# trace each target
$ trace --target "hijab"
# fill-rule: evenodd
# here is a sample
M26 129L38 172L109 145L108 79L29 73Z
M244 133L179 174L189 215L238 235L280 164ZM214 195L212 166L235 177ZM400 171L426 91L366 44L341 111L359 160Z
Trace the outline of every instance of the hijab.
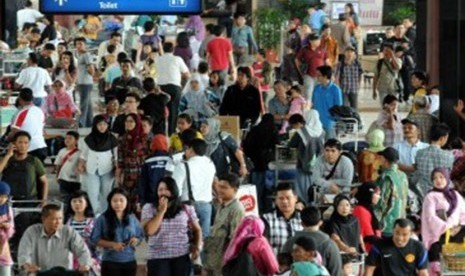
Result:
M360 243L360 227L357 219L351 214L346 216L342 216L337 210L340 203L344 200L348 201L350 204L350 198L346 195L340 194L335 197L333 205L334 210L330 218L330 222L329 229L331 233L335 233L340 236L341 240L349 246L354 247L358 250Z
M234 236L230 242L224 254L223 263L225 264L236 257L241 251L244 243L251 238L256 238L263 237L265 226L262 220L258 217L253 215L248 216L244 217L238 226L234 234Z
M54 92L57 93L65 93L66 91L66 84L63 80L59 79L56 79L53 83L53 84L58 82L59 83L61 84L61 87L57 92L54 88Z
M304 118L306 123L304 127L309 135L312 137L316 138L321 136L323 132L323 129L322 124L320 120L318 111L314 110L315 109L311 109L306 111L305 111L303 115ZM302 129L299 129L297 132L306 146L309 142L304 134Z
M135 121L135 125L134 129L130 130L131 131L126 130L125 136L126 140L127 138L128 144L131 148L127 150L134 150L138 144L142 143L143 133L142 125L141 121L140 116L134 113L131 113L127 115L125 120L129 117L130 117Z
M445 188L443 189L439 189L435 187L430 191L432 192L436 192L443 193L444 196L449 203L449 208L447 211L447 216L449 217L455 210L457 206L457 193L451 188L450 173L449 169L445 168L436 168L432 171L431 176L431 181L433 181L434 174L437 172L441 173L446 179L447 180L447 184Z
M369 145L368 150L372 151L373 152L379 152L385 149L384 148L385 133L382 130L378 129L374 129L374 130L367 134L367 141Z
M204 40L206 32L205 31L205 27L200 15L190 15L187 24L185 25L185 29L189 31L189 30L193 30L194 32L195 38L200 42Z
M98 130L97 126L101 121L106 123L106 118L102 115L98 115L94 117L91 132L84 140L88 147L92 150L98 152L103 152L111 150L117 146L117 141L113 134L112 135L110 131L108 126L107 130L103 133Z
M370 212L372 219L371 224L373 229L375 230L379 230L380 228L379 222L374 212L374 207L372 201L373 195L380 190L377 186L372 183L363 183L362 185L358 187L355 197L357 201L357 205L363 206L364 207Z
M184 89L183 94L188 104L188 110L193 110L197 115L197 111L198 112L203 114L203 112L208 101L208 97L206 95L205 88L202 80L199 74L193 74L186 85ZM192 80L198 82L198 89L194 90L191 85Z
M204 123L208 125L209 129L208 133L204 136L204 139L207 144L207 149L206 156L211 156L212 153L217 149L221 142L219 137L220 133L220 122L218 119L214 118L207 118Z

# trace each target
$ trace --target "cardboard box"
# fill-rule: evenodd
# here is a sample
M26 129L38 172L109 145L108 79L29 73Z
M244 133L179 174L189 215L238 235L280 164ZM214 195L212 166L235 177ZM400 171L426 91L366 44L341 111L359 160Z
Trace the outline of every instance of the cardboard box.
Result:
M240 121L239 116L218 116L215 118L219 119L220 123L220 130L223 131L230 133L235 140L239 143L241 138L242 134L240 127Z
M236 196L243 205L245 210L245 215L254 215L259 216L257 197L257 193L255 185L251 184L247 184L243 185L240 185Z

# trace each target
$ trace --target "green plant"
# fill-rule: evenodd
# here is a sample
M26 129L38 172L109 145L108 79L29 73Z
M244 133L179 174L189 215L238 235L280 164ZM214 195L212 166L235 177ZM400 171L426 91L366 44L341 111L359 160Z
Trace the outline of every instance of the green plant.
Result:
M254 12L254 16L256 35L259 47L266 49L276 49L281 41L281 28L283 24L288 18L287 14L280 10L270 7L272 8L266 8L260 9Z
M303 20L306 16L307 18L308 13L307 11L310 6L313 5L319 4L320 1L316 0L289 0L285 2L284 1L283 6L284 10L286 11L290 19L295 17L301 20Z
M411 3L405 3L398 6L391 11L386 13L386 15L384 19L384 24L391 25L395 25L400 23L405 18L415 16L416 12L415 5Z

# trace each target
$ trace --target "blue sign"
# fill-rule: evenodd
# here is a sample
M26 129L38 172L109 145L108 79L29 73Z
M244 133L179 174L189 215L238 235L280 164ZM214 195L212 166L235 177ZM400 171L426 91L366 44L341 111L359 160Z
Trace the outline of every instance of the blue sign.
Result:
M153 14L200 14L202 11L202 0L40 0L40 10L42 13L61 14Z

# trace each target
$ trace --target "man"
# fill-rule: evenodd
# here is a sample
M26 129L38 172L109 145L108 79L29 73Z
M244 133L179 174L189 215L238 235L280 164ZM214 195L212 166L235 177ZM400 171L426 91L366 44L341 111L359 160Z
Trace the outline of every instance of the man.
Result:
M140 112L141 110L145 116L149 116L152 120L152 131L154 134L161 133L165 133L165 109L170 99L169 95L160 90L153 79L149 77L143 81L143 87L147 94L141 101L138 108Z
M208 43L216 37L213 32L215 25L210 23L206 25L205 24L206 35L202 42L201 43L199 50L199 54L201 58L205 59L207 56L207 47Z
M376 100L379 91L379 98L382 104L383 99L388 95L396 95L398 92L398 88L396 82L400 70L402 66L402 61L394 55L394 47L390 44L385 44L383 48L383 53L384 57L380 59L377 63L375 75L373 81L373 99Z
M436 168L446 168L452 170L454 159L452 152L442 149L447 143L450 131L450 128L444 123L434 125L431 129L430 137L431 139L430 146L424 149L418 151L415 160L415 178L420 194L422 200L426 194L433 186L431 179L431 172Z
M228 87L223 98L219 111L220 115L240 116L240 126L244 128L246 120L250 120L253 126L260 115L261 107L261 96L259 90L254 86L249 83L252 76L250 67L238 67L237 79L236 83Z
M312 172L312 178L315 184L326 193L337 194L344 192L350 192L350 186L352 183L354 172L354 166L351 160L346 156L342 155L342 143L336 139L328 139L324 145L324 153L316 159Z
M236 67L233 54L233 48L230 40L225 37L225 32L226 28L221 25L217 25L213 27L212 32L215 37L207 44L206 49L206 57L211 71L219 71L222 78L225 80L230 70L233 77L235 76L235 67Z
M382 151L377 153L383 158L380 169L381 169L381 173L376 183L380 190L380 199L378 203L375 207L375 212L379 220L382 235L386 237L392 236L395 220L399 218L405 218L406 214L408 189L408 182L406 174L398 169L399 154L393 147L387 147Z
M325 23L322 27L321 32L321 47L326 53L328 57L329 61L329 65L334 69L339 60L339 49L337 40L335 39L331 33L331 29L329 25Z
M120 64L122 72L122 75L113 80L111 87L111 90L119 101L120 105L123 104L126 97L127 92L131 92L131 88L132 89L137 89L140 93L142 90L142 83L139 78L132 75L132 61L129 59L124 59ZM133 93L137 91L132 91Z
M416 122L417 123L422 141L429 143L430 141L430 134L432 126L438 123L438 118L429 113L428 106L428 96L415 96L414 99L414 104L416 112L415 113L411 113L406 117Z
M80 99L80 109L81 113L80 118L80 125L83 127L91 127L92 125L93 114L91 98L91 94L93 87L93 76L95 72L95 67L93 63L93 59L91 54L87 52L86 45L86 39L83 37L78 37L74 39L74 44L76 48L77 66L77 74L76 89L79 93Z
M409 17L405 18L404 18L402 23L404 27L406 30L405 35L411 43L412 47L415 45L416 37L416 26L414 26L414 22L413 18Z
M334 138L336 136L335 129L335 121L333 117L330 112L330 109L335 106L340 106L343 104L342 95L341 89L332 81L332 68L329 66L319 66L316 71L316 77L319 84L315 87L312 98L313 108L319 112L321 122L326 133L326 139Z
M110 37L110 39L102 42L99 46L97 56L97 64L101 64L100 63L103 57L104 58L107 53L107 49L109 45L114 45L115 47L115 51L113 52L114 56L117 56L120 52L124 52L124 47L121 42L122 38L121 33L117 32L113 32Z
M27 61L27 67L20 72L18 77L15 81L19 88L28 88L32 90L33 94L33 104L41 108L43 104L47 95L47 91L49 91L52 84L52 81L48 72L44 69L38 66L39 58L36 53L29 53Z
M393 237L387 238L381 241L377 244L373 246L365 262L365 276L380 275L386 276L389 275L397 275L414 276L412 275L424 276L428 275L428 254L422 243L411 238L413 229L412 223L406 219L397 219L394 224Z
M336 39L338 47L338 51L340 54L340 59L344 58L342 57L344 52L347 47L351 46L350 37L350 33L349 28L347 24L347 16L349 16L345 13L341 13L340 15L339 13L339 21L331 26L331 32L334 38Z
M385 135L384 146L393 146L394 144L403 140L403 132L400 115L398 112L398 105L399 103L397 97L393 95L387 95L383 100L383 110L379 114L377 120L373 122L369 129L367 133L370 133L372 130L377 128L382 130Z
M17 11L17 25L18 31L22 30L25 23L35 23L40 19L44 17L44 15L37 10L33 8L33 4L31 0L27 0L25 4L25 8Z
M320 231L320 227L322 226L323 222L320 210L316 207L312 206L306 208L301 211L301 215L303 230L301 231L297 231L294 236L288 239L281 252L288 253L292 253L294 242L300 237L307 237L312 239L315 243L315 248L321 255L323 264L329 271L330 275L337 276L342 276L342 263L338 247L332 239L324 232Z
M45 115L41 109L33 104L33 92L28 88L22 88L19 93L18 102L21 109L15 116L11 125L11 130L7 138L8 141L13 141L17 132L24 131L30 135L30 144L28 150L31 155L36 156L39 160L43 162L47 156L47 147L44 136L44 130Z
M345 49L344 53L344 57L337 65L335 71L335 80L337 85L341 87L344 99L343 100L345 106L349 106L357 111L358 105L358 95L360 87L361 77L363 73L363 69L359 61L357 60L356 51L351 45Z
M310 16L308 21L307 22L311 27L314 33L319 34L322 28L322 26L325 22L327 16L324 10L326 7L326 3L322 3L320 4L315 6L311 6L308 11L308 12Z
M254 38L254 34L252 28L246 24L246 20L245 13L237 12L234 15L234 25L232 29L232 33L231 40L233 48L233 52L236 64L240 65L247 61L248 56L253 52L258 52L258 47Z
M207 148L206 142L200 139L193 139L187 147L185 154L186 162L182 162L175 166L172 176L178 185L181 192L181 199L184 201L191 201L195 208L199 218L199 222L201 226L203 239L210 235L209 234L211 223L212 207L211 203L212 199L212 189L216 171L215 166L208 156L205 156Z
M296 56L295 61L297 69L300 75L303 80L304 88L304 98L307 100L311 100L312 98L313 91L317 81L317 68L324 65L329 65L330 63L326 53L320 46L321 42L319 36L315 34L310 34L309 37L310 44L307 46L300 49ZM302 71L302 67L306 67L306 71Z
M119 135L120 136L124 134L125 132L125 122L127 115L132 113L137 114L138 114L138 107L140 102L140 98L138 94L132 92L128 93L127 93L125 98L124 105L124 113L117 116L113 124L113 128L110 130L114 133Z
M161 90L170 95L171 99L168 105L169 114L168 121L168 134L170 135L176 131L176 121L179 110L180 99L181 99L182 86L181 82L183 78L187 80L190 76L189 70L181 57L175 56L173 55L174 47L173 43L169 42L165 42L163 45L164 54L157 58L155 62L158 74L158 83L160 86Z
M281 129L281 128L284 123L288 118L289 108L290 110L290 104L286 94L286 90L284 81L280 80L275 80L274 86L275 96L269 101L268 106L268 112L274 116L275 122L277 129Z
M10 184L11 190L11 194L14 200L35 200L39 199L45 202L48 196L48 183L43 164L40 160L33 156L28 154L29 143L31 137L26 131L18 131L15 134L6 154L0 162L0 173L2 173L2 180ZM40 190L41 194L37 195Z
M50 74L51 74L54 68L52 57L53 54L56 49L54 44L50 43L47 43L42 50L38 60L38 66L46 70Z
M93 263L89 250L81 235L69 226L63 224L63 212L60 206L55 204L48 204L42 208L42 224L36 224L29 227L25 232L20 241L18 253L18 265L27 273L37 273L40 271L45 271L57 267L62 267L66 269L73 269L72 256L76 257L79 262L79 272L88 272Z
M304 271L310 275L328 276L330 275L326 268L315 261L317 253L315 242L312 238L303 236L296 239L293 246L292 255L294 263L292 267L293 275L298 271ZM299 272L298 276L302 274Z
M265 224L265 237L266 235L275 253L281 252L283 246L289 238L295 235L296 231L300 231L303 229L299 211L296 208L297 196L290 183L279 183L276 189L276 195L275 202L277 209L271 212L264 214L262 218Z

